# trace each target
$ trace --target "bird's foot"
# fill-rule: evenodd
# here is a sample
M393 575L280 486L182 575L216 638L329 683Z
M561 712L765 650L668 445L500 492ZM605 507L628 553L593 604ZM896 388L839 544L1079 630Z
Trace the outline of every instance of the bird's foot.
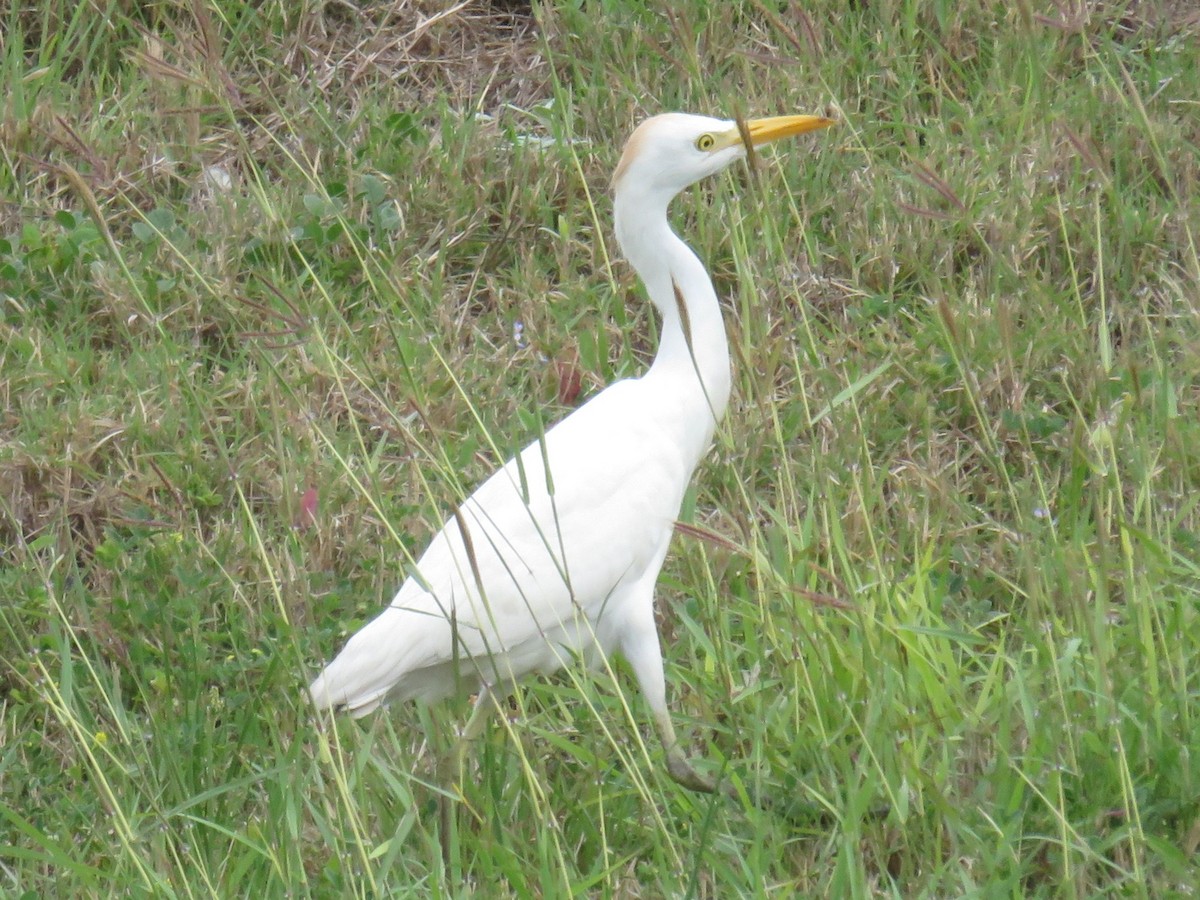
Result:
M718 789L716 781L699 773L676 745L667 752L667 763L668 773L675 782L692 791L707 793L716 793Z
M752 789L744 784L741 790L731 781L718 781L699 772L676 745L667 754L667 769L672 779L681 786L693 791L712 794L720 794L741 805L748 800L751 805L776 816L799 828L827 827L836 821L836 816L830 809L819 803L797 799L786 792L767 794ZM877 821L886 818L890 812L890 806L886 804L869 810L868 817Z

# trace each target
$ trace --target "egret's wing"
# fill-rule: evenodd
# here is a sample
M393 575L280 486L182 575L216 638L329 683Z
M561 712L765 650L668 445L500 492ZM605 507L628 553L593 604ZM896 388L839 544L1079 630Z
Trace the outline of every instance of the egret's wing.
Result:
M358 713L369 711L388 695L433 697L453 693L460 675L473 681L510 681L532 670L553 670L595 641L606 603L623 582L640 577L668 540L691 469L680 452L667 446L655 417L638 408L636 382L621 382L599 394L483 483L436 535L387 610L357 633L310 688L317 705L345 705ZM442 684L432 685L414 676L406 689L406 674L438 671Z

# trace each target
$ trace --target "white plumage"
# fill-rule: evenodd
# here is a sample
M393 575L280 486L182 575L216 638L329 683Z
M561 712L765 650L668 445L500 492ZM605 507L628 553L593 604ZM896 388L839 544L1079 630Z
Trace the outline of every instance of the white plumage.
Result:
M624 254L638 272L662 318L661 345L647 374L611 384L485 481L436 535L386 610L354 635L309 688L314 704L365 715L386 701L435 700L457 692L480 692L482 704L528 673L556 671L579 656L592 665L617 649L626 657L655 716L673 778L694 789L713 790L714 784L694 771L678 749L667 709L661 652L653 614L653 590L688 482L726 408L730 389L729 355L721 314L710 279L698 258L668 225L667 205L681 189L745 156L747 146L833 124L820 116L790 116L739 123L692 115L668 114L648 119L631 135L614 177L616 236Z

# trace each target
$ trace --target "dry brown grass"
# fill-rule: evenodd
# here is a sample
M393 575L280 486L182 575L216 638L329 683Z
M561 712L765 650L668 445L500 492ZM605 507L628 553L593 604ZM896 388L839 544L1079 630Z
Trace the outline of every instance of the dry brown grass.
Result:
M451 3L405 0L401 2L356 3L340 0L323 8L323 14L297 16L295 32L280 47L285 67L321 90L352 101L356 92L388 81L414 109L444 103L456 108L492 112L506 105L526 106L545 97L548 65L540 50L537 23L528 3L470 1Z

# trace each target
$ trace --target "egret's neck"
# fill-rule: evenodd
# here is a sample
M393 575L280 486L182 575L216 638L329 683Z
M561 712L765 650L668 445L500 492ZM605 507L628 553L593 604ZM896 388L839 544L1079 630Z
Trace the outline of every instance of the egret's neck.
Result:
M671 229L666 215L669 198L648 197L624 198L618 190L614 210L617 240L624 254L642 278L649 296L662 317L661 343L645 382L660 386L697 427L698 455L706 449L716 425L724 415L731 389L730 359L724 325L713 285L699 258Z

